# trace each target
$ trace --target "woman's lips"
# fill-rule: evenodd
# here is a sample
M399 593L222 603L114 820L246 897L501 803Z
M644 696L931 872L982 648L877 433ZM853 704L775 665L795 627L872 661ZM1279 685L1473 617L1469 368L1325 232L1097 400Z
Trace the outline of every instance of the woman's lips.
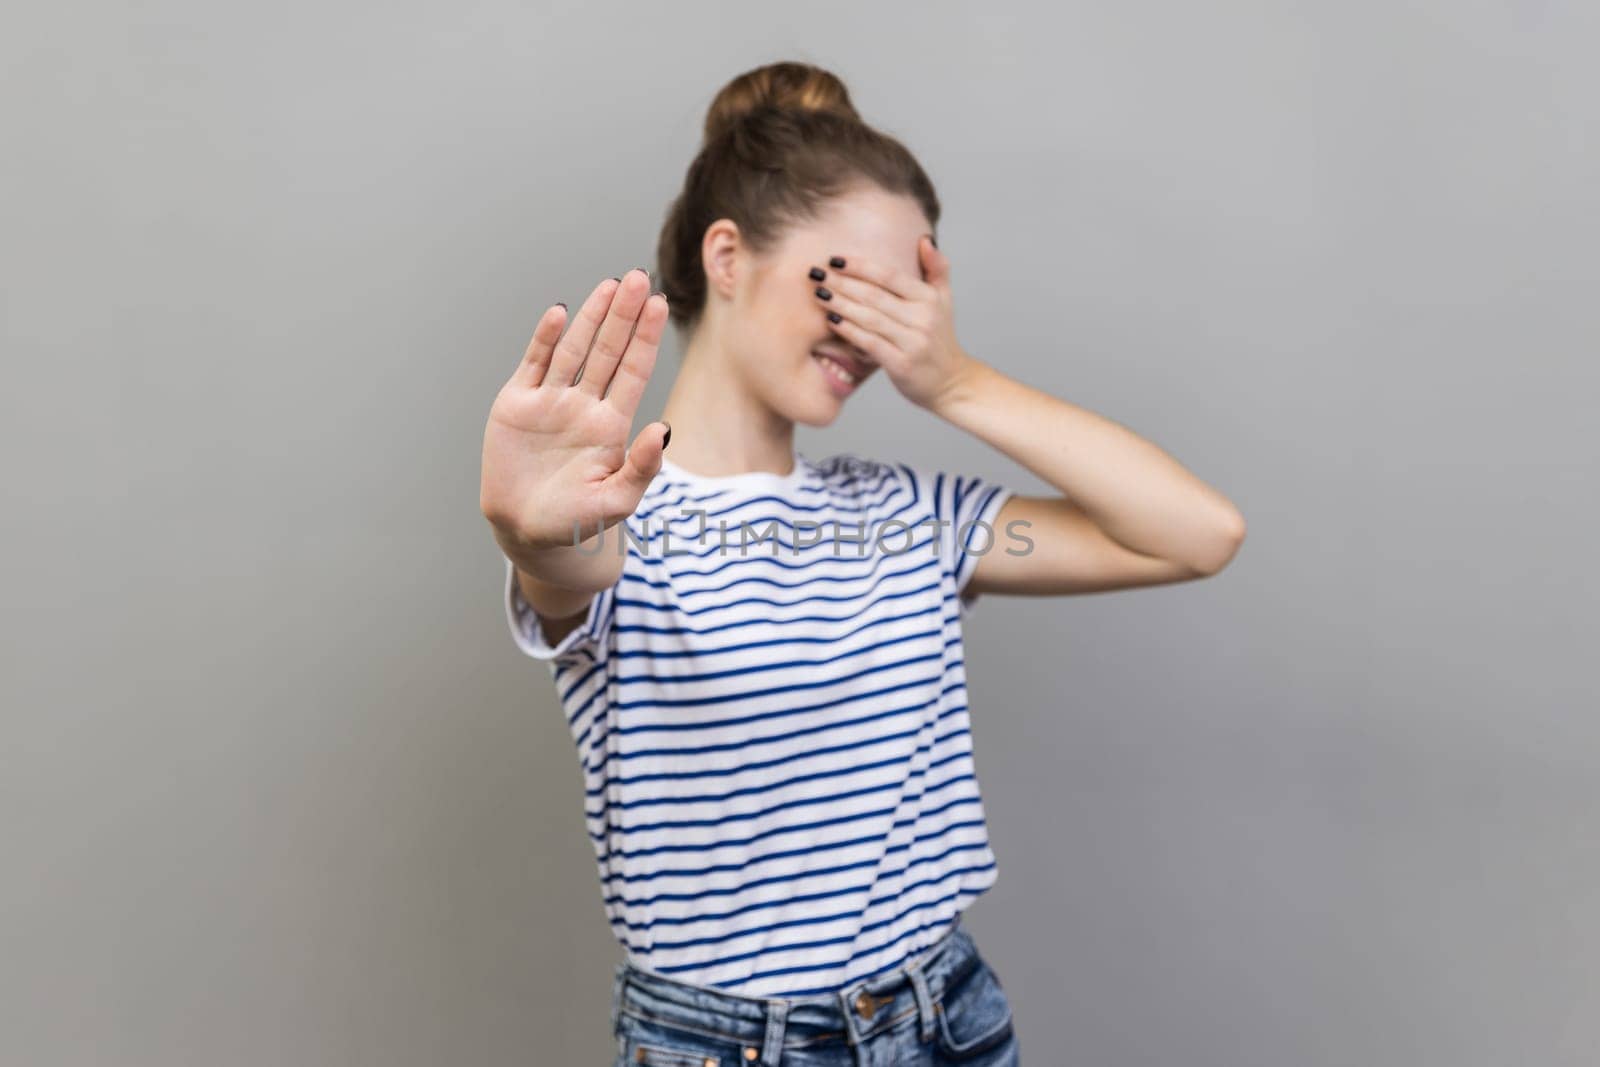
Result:
M819 347L811 352L831 390L841 398L855 391L861 383L875 368L875 364L859 359L852 355L834 348Z
M820 358L832 358L846 370L859 382L869 374L875 365L839 348L823 346L812 350L812 354Z
M840 397L847 396L855 390L858 384L857 378L834 357L814 353L813 358L820 369L823 377L833 392Z

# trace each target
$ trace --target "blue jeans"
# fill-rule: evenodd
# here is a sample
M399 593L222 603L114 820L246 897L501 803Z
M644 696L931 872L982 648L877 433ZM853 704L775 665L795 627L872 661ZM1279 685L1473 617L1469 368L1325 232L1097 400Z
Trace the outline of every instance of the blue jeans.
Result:
M895 971L860 980L835 993L793 998L749 998L698 985L681 983L625 962L617 966L611 1009L617 1052L616 1067L889 1067L961 1064L971 1067L1015 1067L1020 1061L1011 1008L998 980L959 921L933 945Z

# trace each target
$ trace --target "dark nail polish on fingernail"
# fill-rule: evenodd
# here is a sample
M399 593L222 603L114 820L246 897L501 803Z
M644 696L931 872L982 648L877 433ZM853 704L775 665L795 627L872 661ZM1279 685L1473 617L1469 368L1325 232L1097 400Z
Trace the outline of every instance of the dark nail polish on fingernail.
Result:
M830 291L824 287L818 286L814 291L816 296L824 300L830 300L832 295Z
M829 265L835 268L844 268L847 262L842 258L834 255L829 261Z
M826 272L820 268L814 267L809 270L809 276L812 280L821 281L826 277Z
M829 321L836 323L842 321L842 317L837 312L830 311L826 314Z
M613 277L613 279L611 279L620 283L622 278L618 277Z
M667 427L663 439L663 449L666 448L670 441L672 431L670 423L666 420L662 420L664 425Z
M561 306L563 309L567 309L568 305L564 302L557 302L557 306Z

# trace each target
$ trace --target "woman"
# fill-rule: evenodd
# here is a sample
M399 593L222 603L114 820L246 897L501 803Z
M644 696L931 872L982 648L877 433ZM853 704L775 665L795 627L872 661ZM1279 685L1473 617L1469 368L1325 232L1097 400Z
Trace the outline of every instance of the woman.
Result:
M1006 995L959 916L997 877L972 758L960 622L980 593L1061 594L1181 581L1217 573L1245 535L1239 511L1158 448L1113 422L1012 380L960 346L952 324L950 264L932 239L941 208L928 177L901 143L863 124L835 76L805 64L775 63L738 76L712 102L704 142L659 237L660 292L639 267L597 285L569 325L564 303L544 312L521 364L494 403L485 437L481 505L508 560L507 615L521 649L550 664L585 773L586 810L609 920L626 950L612 993L619 1064L1017 1063L1019 1048ZM852 394L879 373L906 399L1037 473L1061 495L1026 497L983 479L842 453L815 460L794 449L794 425L828 426ZM685 354L661 419L627 439L669 317L685 335Z

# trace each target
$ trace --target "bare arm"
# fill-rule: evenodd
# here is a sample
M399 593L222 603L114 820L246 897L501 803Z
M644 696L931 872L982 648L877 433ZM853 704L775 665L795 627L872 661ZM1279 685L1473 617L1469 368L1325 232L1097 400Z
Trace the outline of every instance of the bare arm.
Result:
M499 530L495 534L506 556L516 564L517 584L522 596L538 615L547 638L553 645L583 622L589 605L596 593L613 585L620 577L623 559L616 551L615 537L607 535L601 543L596 536L588 537L582 546L594 555L580 556L570 548L545 549L529 552L503 540ZM550 580L537 577L541 573L553 576ZM603 565L595 566L596 558Z
M953 321L949 261L926 236L918 241L919 274L853 254L829 275L829 307L840 319L830 327L879 364L906 398L1005 453L1061 491L1059 497L1011 497L998 512L996 542L1009 535L1008 524L1021 519L1034 548L1018 555L1001 548L985 551L969 579L969 591L1045 594L1099 590L1186 580L1216 573L1232 559L1245 535L1244 519L1230 501L1151 442L1109 419L1016 381L966 352L957 342Z
M1004 540L1009 522L1024 520L1030 525L1020 528L1035 543L1026 556L995 549L983 555L970 580L971 591L1034 594L1096 591L1187 580L1216 574L1233 558L1245 536L1245 522L1233 503L1154 444L1110 419L1017 381L974 358L929 409L1000 450L1061 491L1060 497L1015 496L1002 507L996 523L997 544Z

